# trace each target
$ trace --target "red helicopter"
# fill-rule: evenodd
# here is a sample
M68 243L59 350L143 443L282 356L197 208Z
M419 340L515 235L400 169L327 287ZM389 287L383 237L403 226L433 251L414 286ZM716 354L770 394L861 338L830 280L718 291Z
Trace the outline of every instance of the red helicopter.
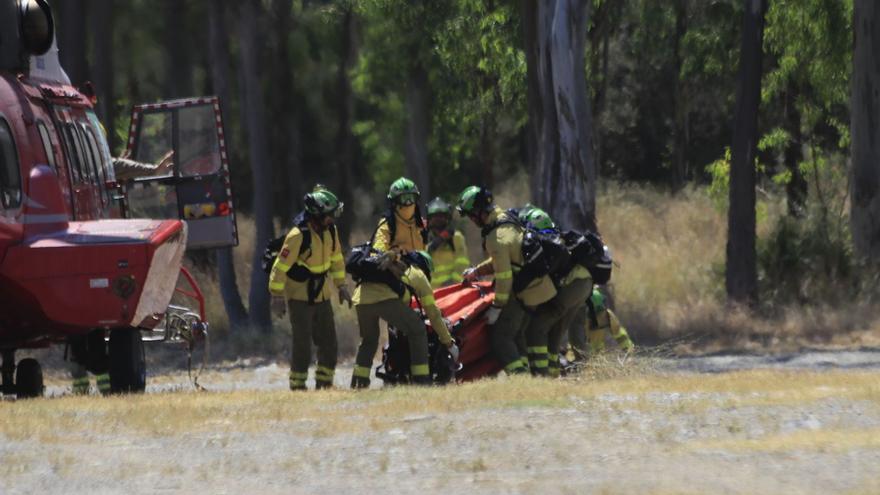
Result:
M43 379L40 364L30 357L15 363L15 350L76 342L88 342L88 351L75 358L90 371L109 372L112 392L143 391L147 382L143 341L192 339L206 331L203 299L197 285L182 265L184 250L238 245L220 108L216 98L195 98L134 107L126 159L112 158L103 128L93 109L94 96L72 86L58 61L51 7L46 0L0 0L0 289L0 392L26 398L43 395ZM176 291L197 300L198 311L169 304ZM189 291L176 288L181 273L190 285Z

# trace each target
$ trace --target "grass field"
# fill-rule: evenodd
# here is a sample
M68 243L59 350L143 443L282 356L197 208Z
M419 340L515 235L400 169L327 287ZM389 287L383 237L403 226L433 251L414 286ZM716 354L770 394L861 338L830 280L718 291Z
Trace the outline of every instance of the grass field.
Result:
M483 493L877 493L876 468L880 462L880 372L802 372L754 371L708 375L660 373L644 363L625 367L602 367L559 381L524 378L502 378L443 388L399 388L354 392L346 390L300 393L283 391L183 392L107 398L75 397L0 403L0 493L60 492L71 493L188 493L198 489L206 493L398 493L468 491Z

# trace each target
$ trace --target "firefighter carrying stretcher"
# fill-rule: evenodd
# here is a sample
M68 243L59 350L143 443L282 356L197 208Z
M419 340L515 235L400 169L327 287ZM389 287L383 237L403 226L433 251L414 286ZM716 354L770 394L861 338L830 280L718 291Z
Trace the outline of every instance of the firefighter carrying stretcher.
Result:
M511 217L494 203L494 199L489 189L471 185L460 194L457 209L462 216L466 216L482 229L483 243L489 257L478 265L465 271L463 278L469 282L483 276L495 275L495 301L487 312L492 352L508 373L520 373L529 371L523 357L524 332L537 306L550 300L556 296L556 289L548 275L534 277L530 273L530 267L524 260L522 248L524 236L524 230L518 220Z

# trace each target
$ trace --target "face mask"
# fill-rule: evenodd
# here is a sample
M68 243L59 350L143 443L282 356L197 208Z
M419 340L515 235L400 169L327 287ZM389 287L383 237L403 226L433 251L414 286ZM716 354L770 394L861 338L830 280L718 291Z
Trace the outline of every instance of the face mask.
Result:
M407 206L398 206L397 211L398 215L405 220L410 220L414 217L415 211L415 205L409 205Z

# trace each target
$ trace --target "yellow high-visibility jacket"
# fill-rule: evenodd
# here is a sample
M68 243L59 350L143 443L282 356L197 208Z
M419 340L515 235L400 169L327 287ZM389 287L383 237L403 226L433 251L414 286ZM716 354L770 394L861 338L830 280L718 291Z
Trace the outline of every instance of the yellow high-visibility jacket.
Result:
M424 311L428 317L434 330L437 334L441 343L446 346L450 345L452 338L433 296L433 290L425 274L417 266L409 266L401 277L401 281L408 286L400 300L404 304L409 304L413 295L408 288L412 288L414 294L419 300ZM352 299L355 305L366 304L372 304L392 299L398 299L398 294L385 283L364 282L355 289Z
M300 282L290 279L286 273L295 266L305 267L311 274L318 275L322 274L325 278L323 287L313 302L322 302L331 298L332 294L330 285L326 279L332 278L336 287L341 287L345 280L344 261L337 230L326 229L320 234L316 232L309 225L310 239L310 246L305 252L300 253L303 238L303 234L299 227L294 227L285 238L283 247L275 261L270 274L269 287L270 293L277 296L284 296L288 299L300 301L309 301L307 281Z
M439 288L448 285L461 282L462 278L461 273L470 266L470 261L468 255L465 239L463 235L460 231L456 230L453 234L452 238L439 244L437 248L429 251L433 259L434 271L432 274L431 283L434 288ZM433 242L429 244L429 249Z
M495 275L495 305L500 306L506 305L512 292L514 272L518 272L523 262L522 252L523 230L513 224L503 224L492 230L485 238L485 247L489 257L477 266L477 272L480 276ZM525 306L533 307L543 303L555 297L557 291L549 276L544 276L534 280L523 290L515 295ZM492 224L507 214L497 206L488 218L488 224Z
M391 239L391 229L387 221L384 217L379 221L375 237L372 244L373 248L379 251L384 252L396 247L403 252L425 250L426 246L422 234L422 228L416 223L416 217L408 221L403 219L395 211L394 218L396 225L394 239Z

